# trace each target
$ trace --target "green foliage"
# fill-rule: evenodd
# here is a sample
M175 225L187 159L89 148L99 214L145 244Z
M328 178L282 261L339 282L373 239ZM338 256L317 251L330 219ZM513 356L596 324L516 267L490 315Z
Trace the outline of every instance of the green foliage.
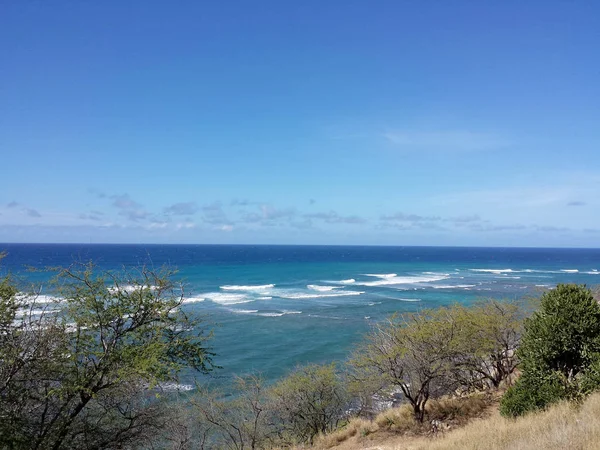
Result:
M457 304L449 308L449 315L456 324L457 332L455 338L455 353L453 357L455 364L454 375L464 389L482 389L489 385L496 388L505 380L513 374L517 366L518 360L515 355L522 333L522 312L518 304L510 302L502 302L494 300L488 300L469 307Z
M581 396L586 396L596 391L600 390L600 355L596 355L593 361L587 369L586 371L581 374L578 380L578 386Z
M308 365L298 369L271 388L270 393L273 409L276 420L284 431L294 440L312 443L315 436L333 430L346 415L350 402L343 385L335 370L335 365Z
M514 385L510 387L502 398L500 405L500 413L506 417L516 417L536 410L545 408L546 406L568 398L568 392L560 376L557 372L551 372L547 374L529 375L520 377Z
M57 299L52 305L40 303L35 295L17 295L9 280L0 283L0 312L5 328L0 338L0 441L14 448L114 448L141 442L152 437L152 430L164 422L159 410L159 403L153 400L150 389L166 382L176 382L181 369L191 368L207 374L212 368L212 354L206 347L207 336L198 322L190 319L180 309L183 299L182 290L171 281L172 272L164 271L158 273L144 269L134 273L99 272L91 265L59 270L55 287ZM31 313L34 307L43 309L43 315Z
M521 360L522 377L517 384L506 393L502 409L503 414L512 416L543 408L550 404L562 399L577 399L600 386L599 366L600 342L600 306L593 296L590 290L583 286L559 284L557 288L542 295L540 303L540 309L525 321L525 332L517 354Z
M211 390L205 386L199 387L198 391L191 401L197 419L189 440L194 443L193 447L203 449L216 448L251 449L266 448L273 434L272 411L264 385L263 380L258 376L250 376L237 378L235 382L235 394L232 399L226 399L224 394L217 390Z
M558 371L569 381L588 368L600 351L600 306L593 296L590 290L581 286L559 284L557 288L544 294L541 299L540 309L525 321L525 334L518 352L521 358L523 371Z
M360 392L360 386L371 388L371 395L376 389L385 391L391 386L398 387L413 408L415 419L423 422L427 400L454 392L458 388L464 390L479 389L489 385L497 386L514 372L516 365L515 350L521 334L520 310L516 304L488 301L469 307L458 305L394 317L386 323L377 325L353 354L350 364L353 391ZM363 393L360 398L369 398L369 393Z

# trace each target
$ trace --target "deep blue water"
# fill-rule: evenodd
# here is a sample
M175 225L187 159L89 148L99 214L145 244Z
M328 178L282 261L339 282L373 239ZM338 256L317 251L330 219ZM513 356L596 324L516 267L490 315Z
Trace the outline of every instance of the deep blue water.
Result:
M101 269L116 269L144 264L159 267L166 264L179 269L177 276L188 285L186 309L208 315L215 324L213 346L218 355L215 361L224 368L218 372L225 379L252 370L261 371L268 380L274 380L299 363L344 360L353 345L368 331L369 325L394 313L446 305L454 302L469 303L484 297L517 299L538 294L559 282L573 282L592 286L600 282L600 249L560 249L310 246L113 245L0 244L0 249L8 252L0 270L9 270L40 284L47 282L48 274L27 272L26 267L64 266L76 261L94 261Z

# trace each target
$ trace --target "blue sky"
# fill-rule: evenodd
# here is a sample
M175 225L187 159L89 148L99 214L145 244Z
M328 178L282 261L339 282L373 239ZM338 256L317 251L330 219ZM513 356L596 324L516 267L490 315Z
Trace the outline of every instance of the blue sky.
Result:
M571 246L597 247L600 239L600 7L597 1L532 1L412 1L194 2L138 1L116 2L29 1L0 3L0 149L2 176L0 195L0 242L91 242Z

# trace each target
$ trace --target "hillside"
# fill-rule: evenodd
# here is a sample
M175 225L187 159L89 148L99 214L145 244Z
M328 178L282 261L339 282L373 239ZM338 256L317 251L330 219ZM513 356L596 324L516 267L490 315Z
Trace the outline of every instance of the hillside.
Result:
M375 423L370 424L373 432L364 436L360 429L355 435L336 445L331 445L335 441L334 435L324 438L314 446L318 449L332 448L338 450L478 450L503 450L574 449L585 450L600 449L600 392L591 396L578 408L567 402L553 406L545 411L534 413L515 419L502 418L495 407L490 409L488 417L474 420L462 427L445 432L439 432L434 436L420 437L392 434L378 429ZM364 429L369 426L367 422L363 422Z

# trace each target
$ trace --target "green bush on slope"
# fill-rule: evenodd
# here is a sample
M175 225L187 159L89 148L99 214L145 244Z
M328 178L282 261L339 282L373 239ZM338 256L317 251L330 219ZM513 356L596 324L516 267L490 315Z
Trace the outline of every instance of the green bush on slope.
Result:
M597 389L600 385L600 306L593 296L591 291L584 286L559 284L556 289L542 295L540 309L525 321L525 332L517 353L521 361L522 377L515 385L508 390L501 402L501 413L506 416L518 416L533 410L541 409L562 399L577 399L584 395Z

